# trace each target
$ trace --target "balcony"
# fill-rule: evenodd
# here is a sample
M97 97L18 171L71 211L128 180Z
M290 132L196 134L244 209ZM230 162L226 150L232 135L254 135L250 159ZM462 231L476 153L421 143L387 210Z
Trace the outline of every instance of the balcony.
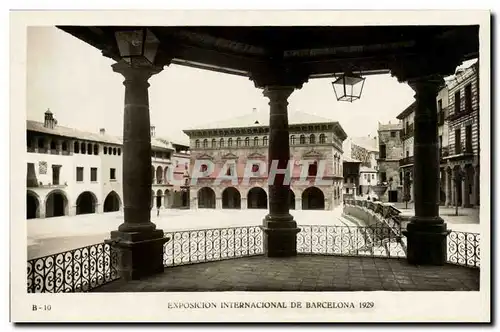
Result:
M442 110L438 112L438 126L440 126L444 125L445 118L444 114L445 115L443 110Z
M401 140L405 140L411 137L413 137L414 133L414 125L412 124L406 128L401 131Z
M449 156L449 147L447 146L445 147L441 147L439 150L439 152L440 158L444 158Z
M400 160L399 163L400 167L408 166L413 164L414 162L414 156L408 156L410 157L406 157Z
M460 108L460 110L455 109L454 112L455 113L450 114L446 119L449 121L453 121L458 119L464 116L471 114L474 109L471 107L467 107L464 109Z

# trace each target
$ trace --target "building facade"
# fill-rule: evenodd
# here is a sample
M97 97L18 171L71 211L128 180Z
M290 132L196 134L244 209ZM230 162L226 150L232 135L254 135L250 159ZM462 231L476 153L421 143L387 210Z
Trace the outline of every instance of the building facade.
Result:
M353 159L347 156L343 156L343 161L344 193L343 198L346 199L356 198L358 195L358 190L360 178L360 167L361 161Z
M379 150L379 155L377 160L378 172L378 183L385 185L387 185L387 190L380 198L381 201L392 202L398 202L402 201L402 182L400 178L399 163L403 155L403 146L401 136L402 124L399 122L394 124L389 122L388 124L379 124L378 132Z
M98 133L92 133L58 125L53 113L49 110L44 115L44 122L27 120L27 207L26 215L28 219L118 211L122 209L122 155L123 151L121 138L107 135L104 128ZM153 190L151 196L151 207L155 204L161 208L171 207L168 199L171 192L177 188L166 181L166 175L171 164L171 159L174 149L171 143L165 140L152 137L152 168ZM154 137L154 126L151 133Z
M190 137L191 161L190 203L192 208L240 209L255 208L268 209L268 168L269 112L255 112L226 121L183 131ZM289 206L293 209L322 209L331 210L342 202L343 171L342 160L342 144L347 136L338 122L300 112L289 112L289 131L290 153L293 163L289 165L290 185ZM207 170L207 164L215 165L213 169ZM300 180L301 172L306 175L305 180ZM220 175L227 176L227 180L220 180ZM280 165L279 169L285 169L288 165ZM195 175L200 172L205 174L201 177Z
M480 166L479 161L480 150L479 131L479 65L477 59L458 68L456 74L446 79L447 91L447 97L439 99L438 103L447 99L448 105L446 118L448 126L448 148L444 157L446 163L441 164L441 178L444 179L446 197L445 204L466 207L480 206L479 195L480 180L479 175Z

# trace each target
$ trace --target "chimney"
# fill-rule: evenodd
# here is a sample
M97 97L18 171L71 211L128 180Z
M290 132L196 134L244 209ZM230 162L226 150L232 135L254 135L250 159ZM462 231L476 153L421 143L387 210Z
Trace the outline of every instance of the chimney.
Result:
M99 131L101 135L104 135L105 133L105 128L100 128L100 130Z
M151 138L155 137L155 126L150 126L151 136Z
M51 109L47 109L47 110L44 114L44 127L52 129L54 128L57 121L54 119L53 114L50 110Z

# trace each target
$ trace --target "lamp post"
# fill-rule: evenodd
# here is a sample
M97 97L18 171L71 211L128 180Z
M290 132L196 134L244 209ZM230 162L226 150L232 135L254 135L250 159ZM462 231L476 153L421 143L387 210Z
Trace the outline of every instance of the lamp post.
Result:
M343 74L337 77L335 81L332 84L336 97L338 101L345 101L352 102L356 100L360 99L364 85L365 79L359 75L354 74L350 71L348 71Z

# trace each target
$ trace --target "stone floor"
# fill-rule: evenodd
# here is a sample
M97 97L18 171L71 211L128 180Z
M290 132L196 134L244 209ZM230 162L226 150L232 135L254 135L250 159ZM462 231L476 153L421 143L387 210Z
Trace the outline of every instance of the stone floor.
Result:
M479 291L479 269L475 269L451 265L439 266L408 266L406 259L394 259L354 257L300 255L292 258L269 258L258 256L166 268L164 273L141 280L127 282L120 280L104 285L93 292L158 292L181 291L185 292L204 291L383 291Z

